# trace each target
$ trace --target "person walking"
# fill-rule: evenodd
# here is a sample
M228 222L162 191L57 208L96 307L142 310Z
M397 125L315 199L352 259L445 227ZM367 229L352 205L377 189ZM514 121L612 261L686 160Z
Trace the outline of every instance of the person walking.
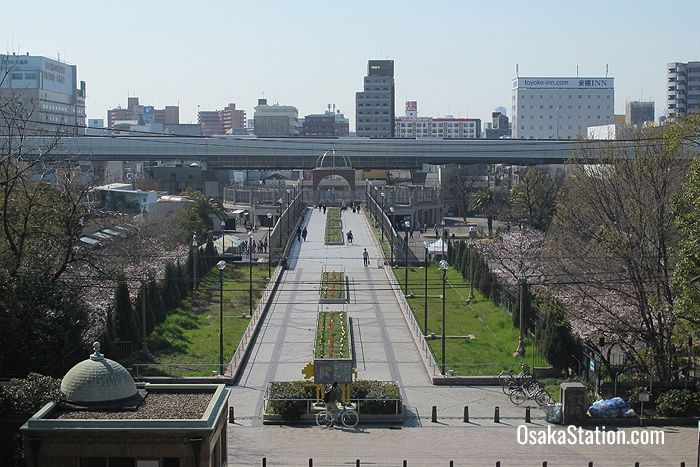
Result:
M306 241L307 236L308 232L306 228L304 228L302 232L302 235L303 241Z
M363 258L363 262L365 267L369 266L369 256L368 252L366 248L364 248L364 250L362 254Z
M302 230L301 232L301 227L298 227L297 230L297 239L300 240L301 240L301 236Z
M348 232L346 236L347 236L348 245L353 243L353 235L351 230L349 231Z

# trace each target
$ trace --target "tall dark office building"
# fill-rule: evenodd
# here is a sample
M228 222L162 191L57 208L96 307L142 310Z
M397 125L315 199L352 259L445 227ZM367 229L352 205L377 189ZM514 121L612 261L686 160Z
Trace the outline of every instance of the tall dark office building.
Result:
M654 102L627 101L626 105L625 120L625 125L637 125L646 122L653 122L655 118Z
M364 90L356 93L356 135L375 138L394 138L395 103L394 60L369 60L367 74L364 78Z

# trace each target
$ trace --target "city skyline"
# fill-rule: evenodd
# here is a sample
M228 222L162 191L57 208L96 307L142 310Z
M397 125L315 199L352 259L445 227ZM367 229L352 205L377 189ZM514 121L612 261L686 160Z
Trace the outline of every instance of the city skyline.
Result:
M79 28L65 28L74 22L75 10L40 1L32 10L12 5L5 9L8 24L5 51L57 58L77 66L79 80L87 81L87 118L106 118L107 109L125 105L128 96L138 96L144 105L180 105L180 122L196 122L198 110L222 109L233 101L251 117L258 98L298 108L300 116L323 112L332 103L351 120L351 130L355 128L355 93L361 89L368 59L394 59L396 90L396 115L402 115L404 100L418 100L418 115L469 117L487 121L497 105L511 109L511 85L517 63L520 76L576 76L577 65L580 76L605 76L606 67L616 82L614 113L623 113L627 100L654 100L657 117L666 113L666 63L699 59L692 40L692 23L700 11L700 6L687 0L663 5L650 2L587 2L586 8L541 1L536 8L508 1L500 3L498 15L487 4L449 2L439 11L417 3L395 2L328 5L317 1L294 5L276 1L258 5L237 2L207 11L168 5L167 15L163 15L165 4L139 4L137 16L130 8L114 9L106 21L102 10L90 4L81 6ZM663 39L667 24L674 24L672 45ZM130 31L137 24L141 33L118 34L119 28ZM663 17L663 29L655 27Z

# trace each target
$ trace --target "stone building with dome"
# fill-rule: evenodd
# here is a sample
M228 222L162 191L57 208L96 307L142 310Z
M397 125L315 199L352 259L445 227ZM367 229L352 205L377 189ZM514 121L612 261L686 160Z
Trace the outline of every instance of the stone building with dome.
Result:
M61 383L62 400L49 403L28 420L21 428L25 443L25 451L28 467L218 467L227 465L227 436L226 413L229 391L223 384L163 384L135 383L128 371L118 363L104 357L99 351L99 343L94 343L94 352L89 359L79 363L66 374Z

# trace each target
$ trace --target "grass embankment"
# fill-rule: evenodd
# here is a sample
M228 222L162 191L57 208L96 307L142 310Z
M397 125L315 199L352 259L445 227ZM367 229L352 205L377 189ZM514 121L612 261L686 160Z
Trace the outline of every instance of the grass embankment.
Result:
M207 375L218 369L219 355L219 330L220 294L219 271L215 266L206 275L198 287L194 311L190 296L152 332L148 339L148 344L154 363L184 365L180 367L154 366L146 370L150 374L164 374L184 376ZM224 271L223 292L223 304L224 365L228 365L249 322L249 278L247 266L237 267L229 264ZM252 270L253 274L253 308L255 308L267 283L267 267L254 266Z
M467 306L466 301L469 294L469 284L456 269L450 268L447 274L445 307L446 311L446 367L453 370L457 375L495 375L505 369L510 369L519 373L521 363L533 365L534 350L530 337L526 338L526 358L513 357L512 353L517 349L519 331L513 327L511 315L504 308L485 298L478 290L474 289L475 299ZM428 328L424 330L424 267L409 268L409 292L421 296L407 299L424 334L428 335L434 333L437 338L428 341L439 365L441 358L442 313L442 280L437 264L430 264L428 271ZM394 272L400 285L403 283L404 268L395 268ZM462 337L449 337L474 335L474 339Z
M347 312L338 311L321 311L318 316L316 335L315 358L350 358L349 333Z
M346 300L345 280L345 276L343 272L333 271L322 272L321 289L321 300Z
M343 244L344 242L341 219L341 215L340 208L334 207L327 208L327 213L325 231L325 244Z

